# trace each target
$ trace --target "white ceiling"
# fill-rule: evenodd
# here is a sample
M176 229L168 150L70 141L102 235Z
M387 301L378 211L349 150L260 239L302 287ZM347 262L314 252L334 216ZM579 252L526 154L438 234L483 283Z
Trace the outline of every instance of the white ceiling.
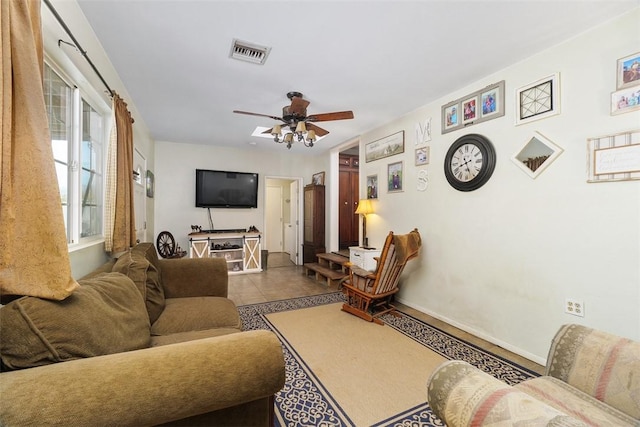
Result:
M639 0L605 1L340 1L299 0L295 1L77 0L155 140L228 146L250 149L287 150L271 140L249 136L257 126L271 127L275 123L272 119L231 113L235 109L278 116L289 102L286 92L299 90L309 102L308 114L353 110L355 119L318 123L331 133L312 149L296 144L292 151L318 154L354 138L432 101L638 6ZM264 66L230 59L231 44L234 38L272 48Z

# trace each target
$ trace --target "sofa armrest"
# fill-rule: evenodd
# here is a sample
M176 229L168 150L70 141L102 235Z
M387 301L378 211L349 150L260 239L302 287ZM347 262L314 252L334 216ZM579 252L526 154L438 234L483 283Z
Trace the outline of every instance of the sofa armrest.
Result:
M280 342L272 332L262 330L245 332L128 352L77 360L1 374L0 389L0 425L14 426L43 425L107 425L130 426L155 425L206 413L271 396L283 387L285 378L284 359Z
M640 376L638 372L640 365L640 342L577 324L566 324L561 327L553 338L548 355L545 374L558 379L640 421L640 403L638 399L640 392Z
M429 404L435 414L450 427L477 425L477 426L497 424L508 419L508 425L557 426L586 426L580 421L575 419L483 372L466 362L456 360L443 363L433 372L428 380L427 396Z
M228 275L227 266L225 260L221 258L184 258L180 259L160 259L159 264L161 272L161 278L164 291L166 298L171 298L205 296L210 296L227 297L228 293Z

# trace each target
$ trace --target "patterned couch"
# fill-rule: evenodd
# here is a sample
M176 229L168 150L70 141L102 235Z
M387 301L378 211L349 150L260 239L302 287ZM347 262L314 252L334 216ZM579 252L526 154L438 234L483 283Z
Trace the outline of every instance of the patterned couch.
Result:
M512 387L462 361L449 361L444 363L433 372L428 381L428 401L435 414L449 426L509 426L513 425L544 426L640 426L640 343L580 325L571 324L562 326L553 339L548 357L544 376L525 381Z

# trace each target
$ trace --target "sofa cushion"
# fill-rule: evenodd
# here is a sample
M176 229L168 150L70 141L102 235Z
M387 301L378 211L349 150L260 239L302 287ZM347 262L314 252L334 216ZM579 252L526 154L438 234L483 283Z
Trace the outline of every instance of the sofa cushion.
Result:
M121 255L113 267L113 271L127 275L136 285L145 302L151 324L156 321L164 309L165 303L164 292L161 283L160 272L154 264L147 259L144 252L133 249Z
M151 336L151 347L154 347L180 343L207 338L211 338L241 332L239 329L222 327L223 328L218 328L196 331L184 332L180 332L167 335L157 336Z
M242 325L237 308L231 300L221 297L186 297L182 298L168 298L164 310L156 322L152 324L151 335L167 335L175 333L197 331L218 328L232 328L242 330Z
M133 282L124 275L117 273L106 273L89 279L79 280L80 287L72 295L61 301L46 300L34 297L23 297L8 304L0 309L0 323L2 327L2 339L0 343L0 356L4 365L11 369L21 369L81 358L96 356L144 348L150 346L150 326L145 307Z
M161 268L160 267L159 259L157 255L157 252L153 243L149 242L143 242L145 243L140 243L135 246L131 248L131 252L135 254L139 254L145 257L158 271L160 273ZM162 279L160 277L160 284Z

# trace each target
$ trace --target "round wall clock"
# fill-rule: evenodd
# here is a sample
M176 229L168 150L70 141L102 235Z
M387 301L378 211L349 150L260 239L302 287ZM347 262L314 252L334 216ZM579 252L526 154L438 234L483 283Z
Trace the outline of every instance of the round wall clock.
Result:
M496 156L494 148L490 141L482 135L476 134L470 134L458 138L449 148L445 157L444 166L445 177L452 187L460 191L472 191L477 189L484 185L490 178L495 168Z

